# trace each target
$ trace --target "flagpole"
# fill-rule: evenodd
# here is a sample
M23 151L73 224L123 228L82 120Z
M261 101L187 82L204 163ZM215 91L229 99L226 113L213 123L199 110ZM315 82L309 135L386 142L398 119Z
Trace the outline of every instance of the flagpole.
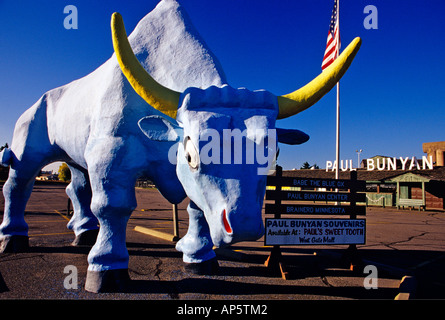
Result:
M340 82L338 82L336 86L337 91L336 104L336 162L335 179L339 179L340 153ZM339 40L340 28L340 22L339 24L340 19L340 15L339 11L340 7L340 0L337 0L337 25L338 31L336 37L337 37L336 42L337 40L337 57L339 56L340 46Z
M338 81L336 88L337 87L336 111L336 164L335 179L339 179L339 173L340 153L340 85Z

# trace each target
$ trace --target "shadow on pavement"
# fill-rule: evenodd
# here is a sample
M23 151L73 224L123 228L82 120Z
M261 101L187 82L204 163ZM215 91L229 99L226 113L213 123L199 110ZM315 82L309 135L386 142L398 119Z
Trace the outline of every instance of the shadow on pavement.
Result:
M340 297L356 299L366 298L367 299L393 299L395 295L395 290L390 288L382 288L373 292L362 287L350 286L352 287L306 286L291 286L283 282L283 285L269 284L263 284L240 282L223 280L208 278L189 278L176 281L132 280L125 293L159 293L167 294L174 298L183 293L196 293L212 295L228 295L232 296L255 295L266 295L287 294L310 295L330 297Z

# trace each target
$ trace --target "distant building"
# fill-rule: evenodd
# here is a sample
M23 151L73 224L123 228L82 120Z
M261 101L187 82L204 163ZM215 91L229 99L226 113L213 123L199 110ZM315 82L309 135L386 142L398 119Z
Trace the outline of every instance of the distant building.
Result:
M377 170L369 171L365 169L357 169L357 176L358 180L366 181L366 205L370 206L401 207L410 207L439 210L445 210L445 166L424 170ZM283 176L320 179L335 179L335 172L322 169L320 170L289 170L283 171ZM339 172L339 179L350 179L350 171Z
M445 141L440 141L442 142L435 142L423 143L423 152L427 153L429 155L427 156L432 156L435 166L445 166L445 156L444 158L445 150Z
M420 159L413 157L391 157L379 155L367 159L363 159L361 163L361 168L357 169L357 176L358 180L366 181L366 205L371 206L381 206L412 207L426 209L445 210L445 141L440 142L435 142L423 143L423 151L428 154ZM283 176L297 177L302 178L335 179L335 170L326 168L326 170L298 170L284 171ZM339 179L350 179L350 171L342 170L339 173Z
M55 174L50 171L41 171L39 175L39 176L36 177L36 180L43 181L58 181L58 175L56 172Z

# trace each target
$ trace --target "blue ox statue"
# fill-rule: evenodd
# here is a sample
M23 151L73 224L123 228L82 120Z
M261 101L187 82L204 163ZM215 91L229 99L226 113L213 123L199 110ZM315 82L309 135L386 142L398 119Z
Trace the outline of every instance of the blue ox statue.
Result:
M58 160L67 161L73 174L72 182L66 191L74 203L75 215L70 223L77 236L97 228L97 219L100 227L97 239L88 256L89 267L85 286L86 290L96 292L121 289L128 279L128 254L125 243L127 221L136 206L134 184L138 176L145 174L153 180L162 194L172 203L178 203L188 195L189 231L177 244L176 248L183 253L183 261L196 272L213 272L217 264L213 246L222 246L238 241L259 239L263 233L261 210L265 191L267 170L275 156L277 140L286 143L296 144L305 142L309 137L298 130L276 130L274 121L297 114L315 103L334 86L347 70L360 46L360 39L356 37L331 66L307 85L292 93L278 97L266 91L250 91L246 89L234 89L227 85L211 86L206 89L191 87L181 92L169 89L154 80L139 62L128 41L121 16L115 12L112 17L112 34L115 54L103 67L102 73L95 72L90 75L99 88L87 87L80 80L60 89L48 92L20 118L17 124L11 149L5 149L0 155L2 165L11 165L8 181L4 184L5 208L4 217L0 229L3 250L17 251L26 248L28 227L24 219L24 210L32 189L34 177L43 165ZM125 76L135 92L154 108L131 107L139 103L131 94L122 105L114 103L122 100L122 87L128 83L121 81L112 86L103 86L105 72L111 72L113 77ZM236 139L234 132L240 132L241 149L266 155L267 161L252 158L248 151L239 157L231 144L232 138ZM101 95L92 95L100 101L84 101L87 90L100 91ZM77 101L77 108L62 108L64 95L68 100ZM117 61L123 73L116 73Z

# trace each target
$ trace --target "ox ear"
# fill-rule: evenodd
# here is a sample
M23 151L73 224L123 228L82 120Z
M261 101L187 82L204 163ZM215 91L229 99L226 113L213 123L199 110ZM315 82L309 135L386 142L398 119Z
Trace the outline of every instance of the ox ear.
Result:
M156 115L152 115L143 118L139 120L138 125L141 130L150 140L157 141L164 141L175 142L180 141L183 132L182 128L166 119L160 116Z
M306 142L308 141L310 137L305 133L299 130L293 129L288 129L276 128L277 138L278 138L278 142L291 145L301 144Z

